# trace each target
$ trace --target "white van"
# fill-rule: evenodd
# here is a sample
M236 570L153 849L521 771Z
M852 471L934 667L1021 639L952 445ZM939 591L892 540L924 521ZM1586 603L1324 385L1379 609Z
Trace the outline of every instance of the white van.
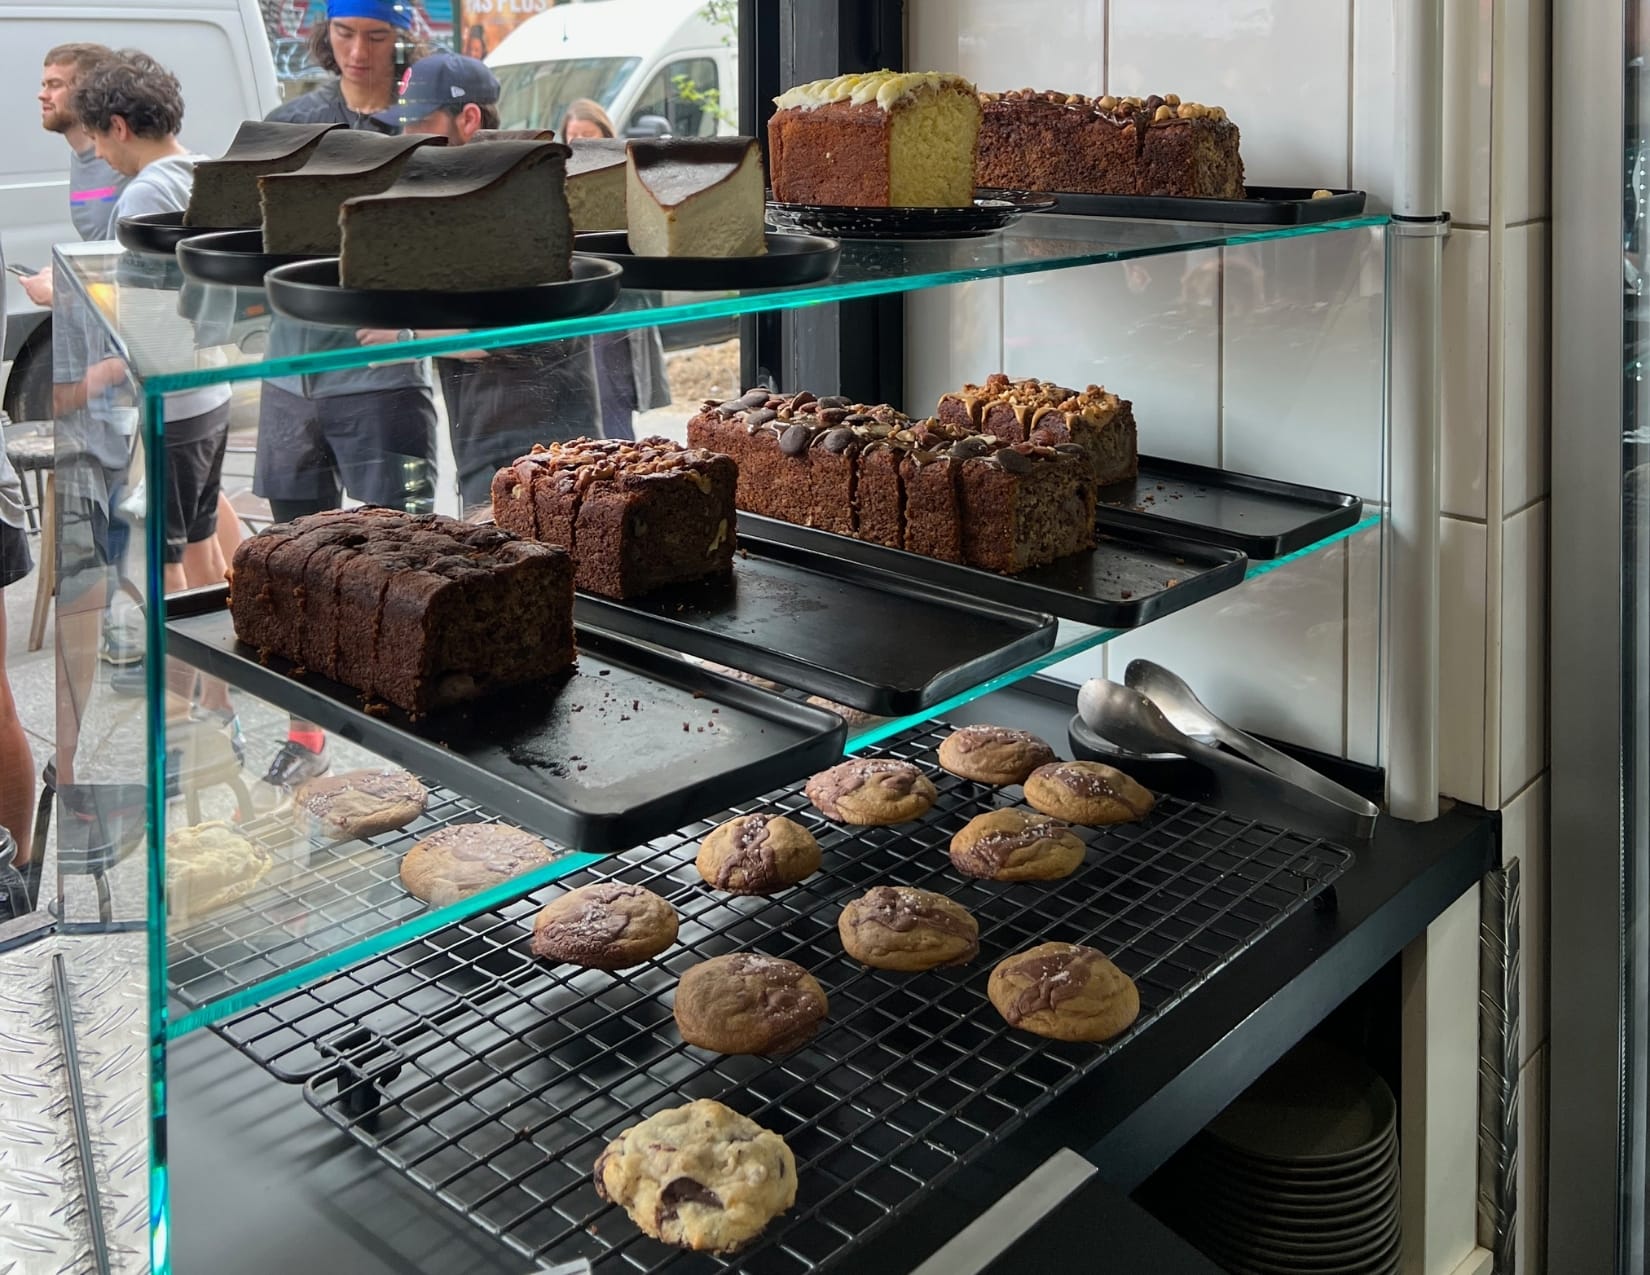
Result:
M500 115L502 128L558 128L568 104L587 97L603 105L620 136L703 136L734 133L738 101L737 46L732 3L708 3L704 0L591 0L587 3L560 4L530 19L510 33L486 59L501 83Z
M38 269L50 264L52 244L77 240L68 212L68 148L61 137L41 129L38 94L44 53L54 45L91 41L115 48L137 48L151 55L179 77L186 105L182 141L194 151L216 155L226 148L241 120L262 117L281 101L258 0L170 0L163 4L130 0L0 0L0 125L6 140L0 147L0 233L7 263ZM30 303L13 276L6 275L4 299L7 313L5 359L15 360L0 403L15 421L50 416L50 315Z

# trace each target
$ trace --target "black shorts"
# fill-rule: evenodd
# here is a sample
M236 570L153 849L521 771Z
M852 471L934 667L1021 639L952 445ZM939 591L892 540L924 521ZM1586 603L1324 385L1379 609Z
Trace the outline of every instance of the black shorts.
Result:
M215 424L203 421L205 430L181 430L191 441L166 443L165 562L174 564L182 562L186 545L208 540L216 533L217 507L228 432L229 411L226 405L204 416L221 416ZM186 427L193 422L179 422Z
M32 561L25 531L0 522L0 589L10 585L27 576L32 569Z
M337 507L341 490L354 500L422 513L433 508L436 466L435 443L436 414L429 391L421 387L402 387L380 391L308 399L266 383L262 388L253 492L272 501L316 503L317 507Z

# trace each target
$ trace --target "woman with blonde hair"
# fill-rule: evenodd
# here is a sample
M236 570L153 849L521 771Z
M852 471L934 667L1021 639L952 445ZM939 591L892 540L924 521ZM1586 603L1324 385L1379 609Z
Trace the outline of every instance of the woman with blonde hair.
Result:
M559 131L561 140L607 138L616 137L616 131L610 118L601 105L592 99L582 98L573 101L566 110Z

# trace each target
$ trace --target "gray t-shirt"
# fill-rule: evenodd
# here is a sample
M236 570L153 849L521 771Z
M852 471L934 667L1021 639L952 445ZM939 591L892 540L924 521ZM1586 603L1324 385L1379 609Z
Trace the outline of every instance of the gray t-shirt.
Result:
M115 238L116 202L129 180L97 156L95 146L88 146L85 150L72 152L69 168L69 191L70 213L77 232L84 241L100 241Z
M187 206L192 188L194 164L207 156L194 154L180 154L165 157L149 164L132 177L117 198L114 213L115 219L142 214L179 211Z

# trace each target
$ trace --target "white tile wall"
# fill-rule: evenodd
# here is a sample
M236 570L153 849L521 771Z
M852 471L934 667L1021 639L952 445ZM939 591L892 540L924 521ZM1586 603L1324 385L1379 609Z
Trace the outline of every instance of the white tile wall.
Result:
M932 413L940 397L966 383L982 381L986 375L1001 368L1003 355L1002 322L1003 280L983 280L906 294L905 315L906 357L906 410L921 415Z
M1549 493L1550 405L1548 369L1549 327L1548 258L1549 224L1542 222L1509 229L1505 257L1505 334L1503 456L1503 511L1511 514Z
M1353 47L1351 68L1352 136L1350 187L1368 192L1370 210L1390 211L1395 184L1396 56L1393 37L1396 20L1396 0L1352 0Z
M1544 1048L1523 1067L1520 1077L1519 1149L1518 1153L1516 1247L1514 1275L1542 1275L1550 1269L1546 1260L1546 1163L1548 1110L1548 1055ZM1561 1267L1553 1266L1551 1275L1564 1275Z
M1548 216L1550 85L1549 0L1505 0L1501 7L1508 26L1506 40L1507 63L1502 98L1505 105L1506 153L1505 197L1504 211L1507 222L1514 224Z
M1485 518L1487 441L1489 232L1457 229L1451 232L1443 248L1442 342L1440 351L1442 392L1441 431L1441 501L1443 510L1451 515L1481 519Z
M1492 0L1452 0L1444 5L1444 32L1443 189L1445 208L1458 221L1485 228L1489 218L1490 163L1491 31Z
M1007 5L991 0L929 0L907 5L910 64L914 67L950 70L971 78L982 90L1001 91L1017 88L1060 88L1095 95L1105 91L1106 9L1104 0L1086 0L1058 6L1058 38L1051 38L1048 25L1028 18L1027 5Z
M1547 671L1547 575L1546 570L1547 502L1543 501L1505 520L1503 538L1501 640L1501 722L1499 794L1491 793L1491 800L1503 799L1520 790L1546 767Z
M1478 804L1485 802L1484 755L1486 660L1485 641L1486 586L1486 527L1448 517L1442 520L1440 561L1441 601L1439 739L1440 789L1448 796Z
M1503 808L1503 861L1520 860L1521 910L1520 1060L1527 1063L1547 1041L1549 1023L1547 985L1548 947L1548 906L1550 875L1548 812L1548 776L1544 774L1515 796Z

